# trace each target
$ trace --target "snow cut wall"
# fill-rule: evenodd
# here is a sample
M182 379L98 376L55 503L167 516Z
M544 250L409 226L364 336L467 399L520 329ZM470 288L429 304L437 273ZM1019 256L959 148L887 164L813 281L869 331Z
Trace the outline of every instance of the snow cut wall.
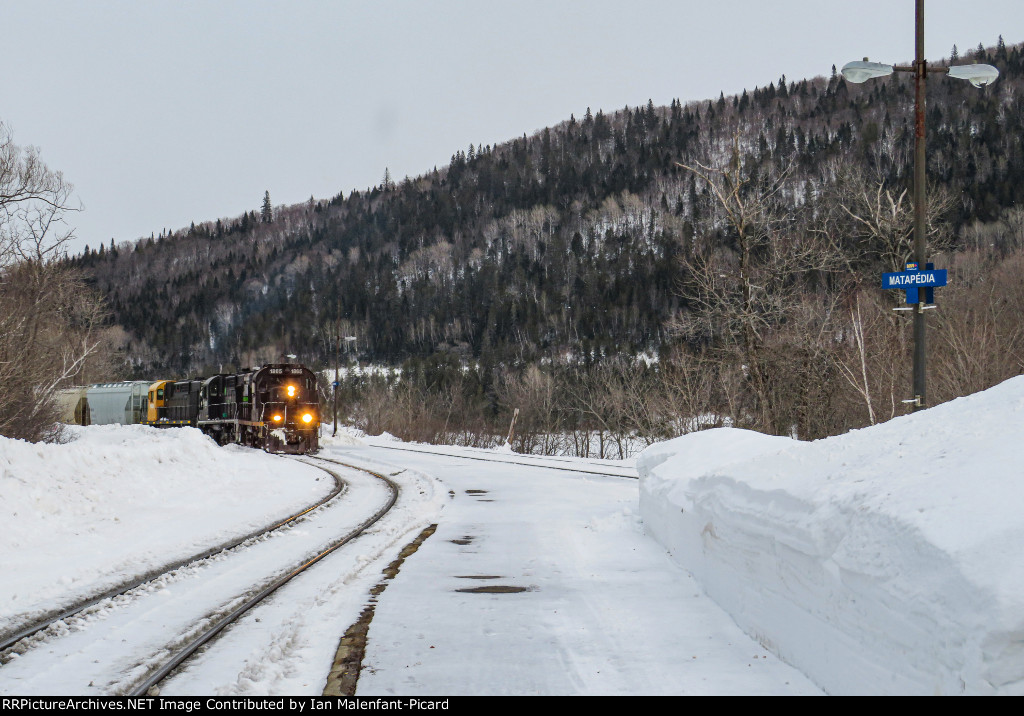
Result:
M646 528L735 620L744 630L833 694L1023 694L1024 690L1024 466L1020 437L1024 432L1024 377L1015 378L987 391L845 435L809 443L728 428L699 432L649 447L638 459L641 510Z

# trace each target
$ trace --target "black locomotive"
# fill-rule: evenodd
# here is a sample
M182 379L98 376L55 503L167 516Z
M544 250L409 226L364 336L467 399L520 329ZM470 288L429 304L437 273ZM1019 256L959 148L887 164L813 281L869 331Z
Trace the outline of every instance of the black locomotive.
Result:
M315 452L319 447L320 412L315 374L300 364L274 364L234 374L224 374L184 381L158 381L149 387L147 415L143 424L159 427L195 426L222 445L233 443L259 447L269 452L297 454Z

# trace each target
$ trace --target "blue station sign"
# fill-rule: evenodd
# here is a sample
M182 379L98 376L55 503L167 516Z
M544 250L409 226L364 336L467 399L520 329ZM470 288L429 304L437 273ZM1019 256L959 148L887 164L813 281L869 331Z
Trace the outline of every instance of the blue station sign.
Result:
M882 289L902 289L906 291L906 303L911 304L920 303L919 289L926 289L925 303L934 303L932 289L947 285L947 270L935 270L932 263L927 265L927 269L923 271L919 270L917 263L908 263L906 272L884 273L882 277Z

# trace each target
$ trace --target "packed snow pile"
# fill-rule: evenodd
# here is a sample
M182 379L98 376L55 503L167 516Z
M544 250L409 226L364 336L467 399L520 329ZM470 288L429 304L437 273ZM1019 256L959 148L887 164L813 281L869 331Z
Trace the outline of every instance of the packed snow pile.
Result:
M319 470L260 452L233 447L221 447L194 428L156 429L144 426L112 426L68 427L74 441L64 444L33 444L0 436L0 574L17 577L0 579L0 633L7 632L31 617L80 596L93 595L155 567L181 560L287 516L327 494L335 484Z
M1024 687L1024 471L1019 442L1024 418L1024 375L986 391L879 425L809 444L728 428L695 433L650 447L638 458L644 526L746 631L833 694L1022 694Z

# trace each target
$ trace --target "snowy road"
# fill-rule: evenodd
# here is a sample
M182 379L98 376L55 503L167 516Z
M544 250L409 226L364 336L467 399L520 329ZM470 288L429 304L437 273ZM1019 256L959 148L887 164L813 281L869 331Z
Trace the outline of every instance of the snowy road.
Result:
M657 545L643 534L638 514L637 481L527 466L367 447L335 449L332 454L410 468L437 477L454 493L433 536L403 565L401 573L379 598L357 691L357 695L501 694L820 694L810 681L746 636ZM471 591L483 587L510 590ZM463 451L478 459L480 451ZM587 462L582 469L600 469Z

